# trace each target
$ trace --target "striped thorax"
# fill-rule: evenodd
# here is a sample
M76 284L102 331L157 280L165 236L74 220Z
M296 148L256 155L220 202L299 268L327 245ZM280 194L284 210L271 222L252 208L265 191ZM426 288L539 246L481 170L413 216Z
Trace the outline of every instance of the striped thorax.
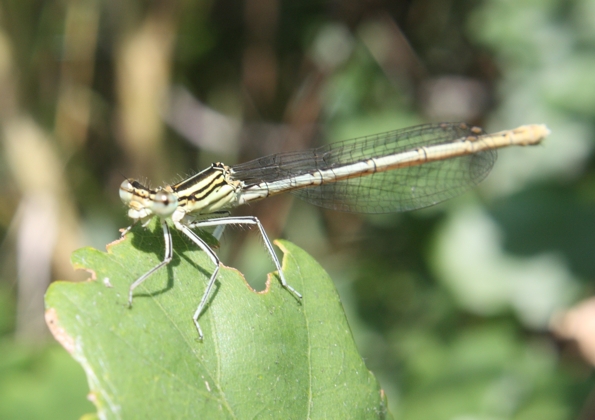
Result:
M243 185L241 181L236 181L231 178L231 171L229 167L221 163L214 163L210 167L195 175L172 186L171 189L178 199L178 208L171 217L175 221L182 221L185 215L191 214L200 215L208 215L217 213L228 210L238 205L238 198L242 190Z

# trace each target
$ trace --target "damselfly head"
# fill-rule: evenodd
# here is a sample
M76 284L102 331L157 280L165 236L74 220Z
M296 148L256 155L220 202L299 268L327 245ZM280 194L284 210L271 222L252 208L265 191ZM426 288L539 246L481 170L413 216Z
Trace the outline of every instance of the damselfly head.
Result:
M119 195L123 203L127 205L131 202L134 192L134 188L132 184L131 180L127 179L121 183L119 190Z
M155 193L150 203L150 209L157 215L163 217L168 217L172 215L178 206L178 201L176 195L171 192L167 191L163 189L158 189Z
M129 207L129 217L135 220L146 220L154 215L165 218L169 217L174 213L178 206L178 201L177 197L168 187L155 190L149 189L137 181L132 179L127 179L121 183L119 190L120 197L123 203Z

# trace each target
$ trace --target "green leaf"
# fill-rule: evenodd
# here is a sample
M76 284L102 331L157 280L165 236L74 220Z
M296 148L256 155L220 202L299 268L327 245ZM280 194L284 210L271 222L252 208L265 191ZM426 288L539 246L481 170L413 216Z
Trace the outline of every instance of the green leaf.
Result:
M46 294L47 320L54 335L86 370L92 397L101 418L329 418L384 418L388 416L384 394L358 354L337 293L331 279L312 258L293 244L283 241L277 244L284 251L283 267L288 282L304 295L301 301L281 287L277 277L269 275L266 291L255 293L236 269L222 267L205 313L199 320L206 336L200 342L192 317L213 267L209 259L190 242L173 231L175 258L136 289L132 309L127 306L128 288L133 281L160 261L163 253L163 239L154 222L149 230L136 228L124 239L109 245L107 254L87 247L77 251L72 256L74 266L92 271L94 280L80 283L55 282Z

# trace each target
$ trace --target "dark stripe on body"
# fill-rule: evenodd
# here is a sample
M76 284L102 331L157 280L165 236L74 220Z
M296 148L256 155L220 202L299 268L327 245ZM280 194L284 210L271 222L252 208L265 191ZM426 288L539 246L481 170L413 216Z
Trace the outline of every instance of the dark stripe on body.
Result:
M203 193L199 196L198 193L199 192L186 195L179 196L179 201L181 202L185 200L187 201L196 202L203 200L207 197L215 190L227 182L222 178L218 180L217 179L213 182L209 183L206 187L202 188L199 191ZM206 191L205 188L209 188Z
M211 167L188 179L176 185L172 186L172 190L177 194L179 198L197 197L200 195L202 199L205 195L205 190L209 190L207 194L212 191L213 185L217 186L226 182L222 170ZM195 186L201 186L195 190L194 191ZM203 186L199 185L204 182Z

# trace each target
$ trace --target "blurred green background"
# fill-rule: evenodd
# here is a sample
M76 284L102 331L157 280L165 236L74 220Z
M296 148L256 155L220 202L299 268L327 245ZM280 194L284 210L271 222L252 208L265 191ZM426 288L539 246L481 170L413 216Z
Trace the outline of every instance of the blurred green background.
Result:
M281 196L236 212L259 216L271 238L284 237L311 252L331 274L341 294L360 352L387 392L391 411L397 419L595 419L595 379L590 365L595 362L595 304L591 302L595 272L595 163L592 156L595 116L595 0L323 0L169 1L63 0L59 2L0 0L0 419L76 418L93 410L83 370L51 338L43 320L43 294L52 279L84 280L88 275L72 271L68 257L75 248L91 245L102 250L129 222L116 190L124 177L135 177L159 185L179 179L217 160L230 164L285 150L294 150L431 121L466 121L494 132L530 123L546 123L553 133L540 147L503 150L491 175L479 188L445 204L412 213L371 216L335 213ZM225 264L241 268L255 287L262 287L265 274L273 268L256 232L229 228L223 236L221 254Z

